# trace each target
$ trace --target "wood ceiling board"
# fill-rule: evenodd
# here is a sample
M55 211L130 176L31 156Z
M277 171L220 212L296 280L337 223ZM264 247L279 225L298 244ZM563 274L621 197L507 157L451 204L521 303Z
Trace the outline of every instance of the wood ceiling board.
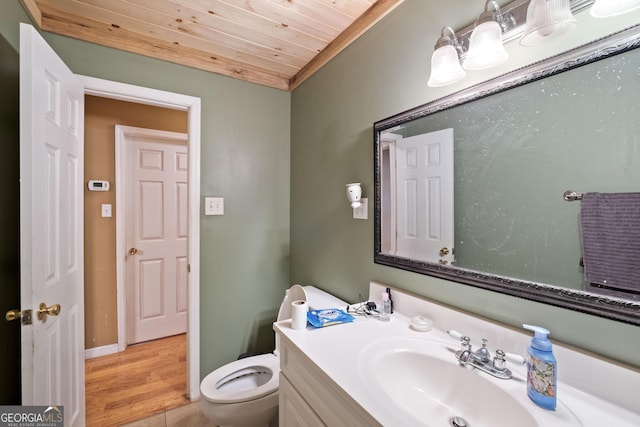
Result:
M405 0L378 0L375 4L356 20L349 28L349 30L343 33L333 41L319 54L299 71L290 81L290 90L294 89L317 71L380 20L403 2Z
M215 0L213 5L232 5L252 13L257 20L265 19L272 22L286 27L290 27L315 37L327 43L334 39L342 30L338 27L332 26L330 22L321 22L296 13L292 13L291 9L285 8L269 0ZM206 2L210 0L192 0L196 2Z
M121 14L129 12L130 16L137 19L142 19L151 12L159 16L153 20L166 27L175 28L182 26L195 26L207 29L213 29L237 38L244 38L258 42L268 48L288 53L299 58L303 58L308 61L324 47L324 43L314 37L309 37L299 40L304 34L288 30L282 31L282 28L277 28L270 22L266 25L243 26L238 24L244 18L238 15L227 18L217 13L213 14L199 10L181 7L169 2L159 2L155 0L137 0L135 5L125 0L110 0L110 9ZM93 4L100 4L104 0L84 0ZM233 8L241 15L248 13L236 8Z
M151 44L173 48L177 45L196 50L217 58L227 58L240 63L245 63L268 70L272 70L277 76L290 78L306 62L300 59L286 55L276 56L269 55L269 50L261 47L257 47L238 39L229 40L224 34L218 34L205 38L196 37L183 30L166 28L161 26L142 24L139 20L123 15L117 14L84 4L78 4L68 10L65 6L55 9L49 7L48 0L39 2L43 13L43 30L57 32L58 27L53 24L58 18L75 23L80 27L86 26L88 21L92 24L92 28L101 27L111 28L114 33L119 32L131 38L131 43L135 43L136 35L151 39ZM99 44L108 45L113 47L110 39L102 40L94 37L92 41ZM75 38L80 38L77 34L71 33L63 34ZM77 19L79 10L83 13L81 21ZM52 27L45 27L48 23ZM106 37L112 37L106 33Z
M405 0L20 0L36 24L43 30L111 47L221 74L284 90L291 90L320 68L385 15Z
M252 17L253 13L245 9L225 4L219 4L215 9L209 8L200 9L198 8L189 8L177 5L172 2L162 2L160 6L173 5L176 9L176 15L183 19L185 15L189 16L189 12L193 12L193 16L200 16L203 14L221 19L229 23L238 27L240 31L246 28L251 28L264 34L299 45L311 50L318 52L326 46L326 42L305 32L301 32L296 29L268 19L248 19ZM158 0L135 0L140 3L154 3Z
M347 15L352 17L353 21L357 18L375 3L375 0L349 0L345 1L327 0L314 0L319 3L323 3L328 5L335 9L340 11Z
M156 39L138 34L131 34L126 30L109 27L105 24L85 20L82 25L63 19L59 16L51 18L43 14L43 30L121 50L207 71L283 90L289 90L289 78L276 76L269 70L264 70L234 61L230 59L213 57L207 53L179 45L157 45Z

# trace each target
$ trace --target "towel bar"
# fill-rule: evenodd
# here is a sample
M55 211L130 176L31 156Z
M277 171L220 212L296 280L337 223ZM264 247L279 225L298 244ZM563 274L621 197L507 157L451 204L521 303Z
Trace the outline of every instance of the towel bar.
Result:
M564 192L563 197L565 201L577 201L582 200L583 196L583 194L582 193L578 194L573 190L568 190Z

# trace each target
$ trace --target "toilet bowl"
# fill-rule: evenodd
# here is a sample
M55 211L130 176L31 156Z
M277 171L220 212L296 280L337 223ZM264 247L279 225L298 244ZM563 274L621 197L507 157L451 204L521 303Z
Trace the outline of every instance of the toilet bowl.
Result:
M274 353L270 353L237 360L221 367L205 377L201 384L201 410L211 420L220 426L267 426L271 420L277 418L278 406L279 359Z
M219 426L247 427L278 426L278 392L280 365L279 360L279 337L276 336L276 348L274 352L240 359L225 365L208 374L201 383L201 409L207 418ZM347 303L331 295L312 286L293 285L285 294L278 315L277 321L291 318L291 302L298 300L308 301L310 309L333 308L346 307Z

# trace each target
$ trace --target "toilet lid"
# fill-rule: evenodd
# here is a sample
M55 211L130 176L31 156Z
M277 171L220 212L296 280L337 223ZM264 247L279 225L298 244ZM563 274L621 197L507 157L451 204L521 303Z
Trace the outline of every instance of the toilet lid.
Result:
M201 383L200 388L203 398L214 403L233 403L254 400L277 391L279 383L279 358L270 353L240 359L223 366L207 375Z
M291 303L295 301L300 300L307 301L307 297L306 293L304 289L301 285L294 284L287 290L284 297L279 310L277 320L278 321L286 320L292 317L291 307ZM279 356L280 340L280 336L276 333L275 342L275 349L274 353Z
M291 310L291 303L295 301L300 300L307 301L307 296L305 291L303 287L297 284L294 284L289 288L284 297L279 310L277 320L278 321L289 319L292 317Z

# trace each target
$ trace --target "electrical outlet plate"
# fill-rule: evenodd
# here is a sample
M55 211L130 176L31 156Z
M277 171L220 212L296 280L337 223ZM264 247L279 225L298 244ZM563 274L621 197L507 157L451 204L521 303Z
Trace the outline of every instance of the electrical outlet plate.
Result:
M367 219L368 217L368 199L366 198L362 198L361 201L361 206L357 208L353 209L353 218L356 219Z

